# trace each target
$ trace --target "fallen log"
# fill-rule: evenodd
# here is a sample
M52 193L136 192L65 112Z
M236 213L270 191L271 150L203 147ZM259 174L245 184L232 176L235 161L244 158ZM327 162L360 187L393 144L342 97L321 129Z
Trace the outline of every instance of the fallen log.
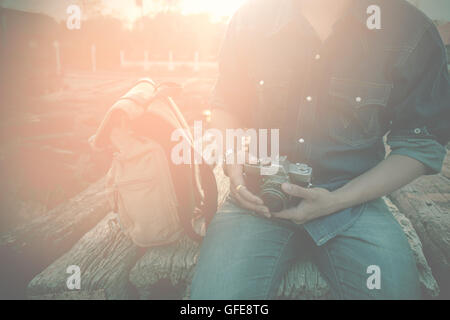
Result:
M425 255L441 288L441 299L450 299L450 190L450 180L442 174L438 175L422 177L411 184L393 193L390 197L392 201L406 216L410 220L418 234L423 245L423 250Z
M83 235L93 227L111 210L105 194L104 179L101 179L83 192L66 202L29 222L22 225L7 233L0 238L0 258L2 262L0 269L0 296L4 298L24 298L27 284L33 277L56 259L69 250Z
M386 204L397 221L398 221L404 232L410 245L414 255L419 273L420 280L422 287L422 291L427 298L435 298L439 296L440 292L440 288L435 278L434 278L432 270L424 254L422 243L412 223L392 202L387 196L384 200Z
M138 261L130 273L130 281L136 287L140 299L145 300L159 298L160 283L166 279L177 293L173 296L185 299L189 297L189 286L193 276L194 268L198 258L199 244L194 242L186 238L173 245L148 250L144 256ZM299 260L288 272L283 279L278 292L278 296L282 298L293 299L326 299L329 295L329 290L328 286L316 267L311 261L305 260Z
M110 300L121 299L130 299L137 298L128 280L129 271L134 265L140 253L141 249L134 245L132 241L124 235L118 223L116 214L110 213L95 227L84 236L80 240L72 249L57 260L46 269L35 277L28 285L27 296L31 299L48 299L55 300L72 299L76 300L89 299L106 299ZM68 266L77 266L80 271L80 289L72 288L67 285L67 281L71 274L67 273Z
M97 299L128 299L137 297L134 287L130 286L129 279L129 272L137 260L147 250L138 248L122 232L117 221L116 215L111 213L89 232L68 252L35 277L28 285L27 296L31 299L83 299L91 297ZM72 291L67 288L66 281L70 275L65 273L67 268L72 265L79 266L81 273L81 289ZM223 203L228 191L228 180L223 174L221 168L216 168L215 172L219 190L219 203ZM148 251L157 251L164 247L149 248ZM175 248L179 243L170 245Z
M110 214L97 226L87 234L68 252L31 281L28 287L28 297L32 299L128 299L132 298L147 299L159 299L163 293L170 292L170 298L189 298L189 287L198 255L199 244L185 237L173 244L147 249L144 254L125 237L115 222L114 214ZM330 297L329 287L312 261L304 258L296 262L283 278L278 291L278 297L284 299L326 299ZM405 232L417 261L424 297L434 297L438 295L439 289L423 254L421 243L410 222L387 198L387 204ZM70 264L80 266L81 276L81 290L73 291L67 288L66 281L69 276L65 271ZM216 169L216 177L219 185L221 202L224 201L228 188L228 180Z
M158 297L159 283L165 280L178 292L177 297L186 299L189 295L189 286L198 256L199 245L185 238L176 244L167 246L150 249L145 254L136 264L130 272L130 281L136 287L140 299L154 299ZM298 260L283 278L278 291L278 297L282 299L326 299L330 297L329 287L317 268L311 260L304 258ZM411 223L389 200L385 200L392 213L404 230L413 251L420 274L420 279L425 297L436 297L439 293L439 288L423 254L420 241Z

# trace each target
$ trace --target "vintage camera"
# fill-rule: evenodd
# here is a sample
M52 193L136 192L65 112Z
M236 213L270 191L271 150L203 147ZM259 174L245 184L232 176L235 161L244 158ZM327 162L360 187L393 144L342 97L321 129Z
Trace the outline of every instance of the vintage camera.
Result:
M256 191L270 211L274 213L279 212L288 208L298 205L301 199L288 195L282 191L281 186L284 183L290 183L307 188L311 186L312 172L312 168L305 164L299 163L292 163L287 160L287 157L283 156L275 163L259 160L254 164L244 163L244 173L247 179L251 181L251 185L256 185L258 190Z

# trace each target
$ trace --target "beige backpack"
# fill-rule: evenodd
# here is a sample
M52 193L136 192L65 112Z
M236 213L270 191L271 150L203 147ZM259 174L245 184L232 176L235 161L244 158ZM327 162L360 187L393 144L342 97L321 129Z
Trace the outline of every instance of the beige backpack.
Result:
M137 246L146 247L166 244L177 240L183 232L196 240L200 239L217 208L217 188L211 168L205 165L174 165L169 160L172 144L169 133L176 128L189 129L181 114L169 96L172 91L162 86L158 87L150 80L145 79L141 81L110 109L95 136L91 138L91 145L96 149L112 145L116 151L107 178L106 186L114 212L118 213L118 218L123 231ZM201 232L196 232L193 225L201 218L204 222Z

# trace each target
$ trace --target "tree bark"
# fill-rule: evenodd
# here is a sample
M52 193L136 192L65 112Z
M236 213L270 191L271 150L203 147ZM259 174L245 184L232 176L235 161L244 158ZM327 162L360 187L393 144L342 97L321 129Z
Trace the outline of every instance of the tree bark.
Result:
M87 298L110 299L127 299L131 298L150 299L162 298L163 290L170 292L171 298L185 298L189 296L189 286L192 279L194 268L198 258L199 244L185 237L173 244L140 250L121 231L116 222L114 214L110 214L88 233L68 252L31 281L28 288L28 296L33 299L83 299ZM326 282L313 262L305 257L296 262L283 278L278 291L278 297L285 299L330 299L330 291ZM404 230L415 256L420 275L420 279L425 297L434 297L439 293L439 289L423 254L421 243L411 223L389 200L385 199L389 208ZM65 273L69 265L78 265L81 270L81 289L77 291L67 290L66 281L70 275ZM221 170L217 168L216 175L219 187L220 204L225 200L228 189L228 179L222 175Z
M2 262L0 273L0 296L6 298L25 298L26 286L30 279L67 251L87 232L99 222L110 210L110 206L107 200L104 186L105 180L101 179L81 193L65 203L49 211L43 215L9 232L0 238L0 258Z
M37 276L29 283L27 295L31 299L83 299L87 298L112 300L119 299L131 299L136 297L134 290L130 285L128 278L129 271L136 261L141 250L136 246L122 232L115 213L110 213L94 228L84 236L74 247ZM69 288L66 283L71 274L66 273L69 266L76 266L80 268L80 289Z
M442 174L440 175L422 177L413 183L393 193L390 197L392 201L406 216L410 220L418 234L423 245L423 250L426 257L441 288L441 294L440 298L446 299L450 299L450 280L449 278L450 270L450 184L448 178Z
M190 247L199 245L192 240L184 238L174 244L146 249L139 248L133 244L131 240L122 233L115 215L111 213L81 239L72 249L29 282L27 296L32 299L83 299L87 297L102 299L128 299L137 297L135 289L129 284L129 271L135 264L138 258L142 256L145 251L152 252L158 252L169 246L172 250L188 241L189 246L183 248L188 252ZM68 289L65 282L70 275L65 273L66 268L72 265L80 266L81 272L81 289L72 291ZM221 168L216 168L215 173L218 184L219 194L219 204L225 200L229 187L228 179L223 174ZM181 275L188 270L181 265L173 264L180 267L177 272ZM159 270L165 270L162 266Z

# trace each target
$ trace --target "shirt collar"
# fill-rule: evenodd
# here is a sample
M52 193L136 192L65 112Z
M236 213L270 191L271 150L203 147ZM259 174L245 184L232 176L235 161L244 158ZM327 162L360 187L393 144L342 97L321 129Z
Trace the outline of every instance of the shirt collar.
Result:
M278 0L279 4L275 13L275 18L274 22L273 27L269 29L268 36L272 36L279 32L288 25L293 22L301 25L306 23L304 17L298 15L298 11L294 8L295 4L292 2L298 0ZM344 19L349 16L356 19L354 20L365 25L367 18L367 10L368 6L374 2L373 0L353 0L353 3L350 4L348 12L345 13L343 17ZM342 20L340 19L337 23L338 23Z

